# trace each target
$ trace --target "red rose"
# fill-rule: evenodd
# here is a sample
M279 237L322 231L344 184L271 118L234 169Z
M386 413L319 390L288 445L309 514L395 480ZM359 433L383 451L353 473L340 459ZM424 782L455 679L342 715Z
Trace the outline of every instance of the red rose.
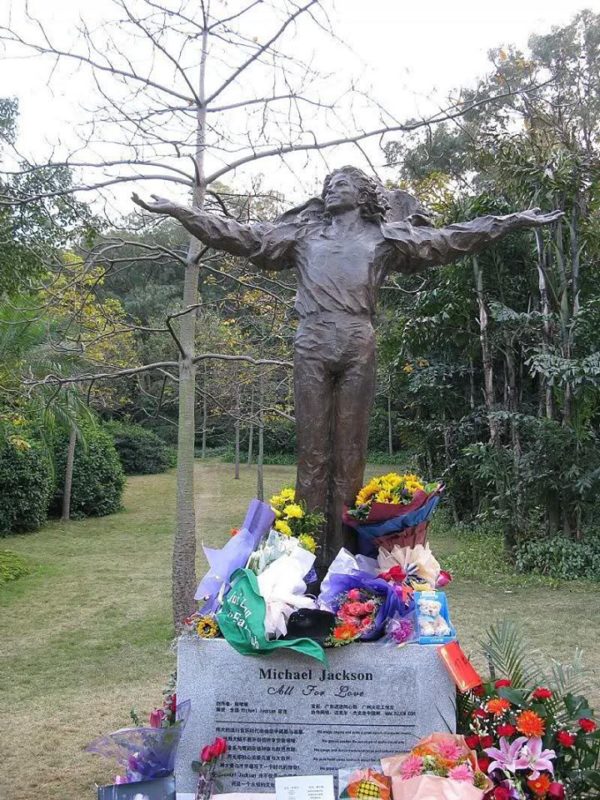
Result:
M496 786L493 791L493 800L511 800L510 790L506 787L502 786Z
M485 755L480 755L477 760L478 764L479 770L485 774L486 774L490 764L492 760Z
M552 800L564 800L565 796L565 791L564 786L560 783L556 782L552 782L549 787L547 793L546 797Z
M472 693L478 697L480 697L484 696L485 692L484 686L480 684L479 686L474 687L471 689Z
M477 708L473 710L472 715L474 717L483 718L487 718L487 712L481 708Z
M212 745L214 757L218 757L224 755L227 751L227 742L225 738L217 737Z
M488 735L480 737L480 745L482 749L489 748L493 746L494 744L494 739L491 735Z
M507 723L497 726L497 733L499 736L508 737L512 736L516 732L516 728L512 725Z
M177 705L177 697L175 693L171 696L170 704L169 707L171 712L174 714L176 713Z
M479 736L475 735L470 735L465 737L465 742L470 749L474 750L478 747L479 743Z
M586 718L581 718L578 722L580 728L586 733L590 733L596 730L597 727L595 722L593 720Z
M573 747L576 741L576 736L573 734L565 730L562 730L557 733L556 738L559 743L560 744L565 747Z
M537 700L541 700L541 701L549 699L552 697L552 691L547 688L543 687L538 687L532 694L533 699Z
M200 760L204 763L209 763L213 759L212 746L208 745L203 747L200 754Z
M495 688L498 689L504 687L509 687L513 684L510 680L506 679L500 679L495 682Z

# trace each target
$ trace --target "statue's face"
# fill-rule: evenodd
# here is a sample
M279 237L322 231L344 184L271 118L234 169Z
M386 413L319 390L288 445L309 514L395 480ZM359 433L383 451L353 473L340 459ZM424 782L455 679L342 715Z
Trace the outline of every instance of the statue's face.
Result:
M330 212L338 212L358 207L359 193L351 178L343 173L338 173L332 177L323 198L326 210Z

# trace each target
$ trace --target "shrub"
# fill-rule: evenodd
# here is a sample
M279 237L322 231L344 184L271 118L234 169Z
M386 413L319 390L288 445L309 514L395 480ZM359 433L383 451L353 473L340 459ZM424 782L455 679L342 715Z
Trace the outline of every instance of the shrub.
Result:
M124 484L123 470L111 435L100 427L89 427L84 431L85 445L79 440L76 444L71 497L71 516L76 519L88 516L104 516L118 511L121 507L121 500ZM58 435L55 442L55 457L57 486L50 511L58 516L61 512L63 493L63 482L65 473L68 445L68 435Z
M0 585L19 578L29 574L31 571L26 562L21 556L9 551L0 551Z
M164 472L175 464L176 459L174 451L165 444L157 434L138 425L117 421L111 421L104 426L112 436L125 474L152 474Z
M48 505L52 490L52 474L50 464L39 444L28 440L21 434L13 433L3 430L0 434L0 534L18 533L36 530L46 522Z
M563 536L557 535L544 538L535 538L521 541L517 546L516 553L516 567L521 572L535 572L555 578L571 580L581 578L600 580L600 533L594 532L581 541L576 541Z

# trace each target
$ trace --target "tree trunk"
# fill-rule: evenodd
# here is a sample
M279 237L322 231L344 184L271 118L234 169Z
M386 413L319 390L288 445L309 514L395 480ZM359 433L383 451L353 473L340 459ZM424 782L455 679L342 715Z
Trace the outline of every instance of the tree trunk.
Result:
M263 393L263 377L261 373L259 384L259 399L258 422L258 446L257 469L257 498L262 501L264 500L264 440Z
M538 271L538 286L540 298L540 306L541 312L545 317L542 328L542 350L544 353L548 352L551 342L551 337L550 316L551 310L546 273L545 262L546 257L542 232L536 228L535 233L538 257L537 269ZM548 385L547 381L543 380L545 396L545 414L547 419L554 419L554 401L552 391L552 387Z
M201 449L201 457L203 461L206 457L207 435L207 415L208 411L207 394L207 386L208 368L205 361L203 373L203 388L202 395L203 399L202 404L202 426Z
M72 485L75 452L77 437L75 425L71 425L69 436L63 493L62 514L61 521L69 521L70 516Z
M390 457L394 456L393 443L393 429L392 425L391 402L391 390L387 398L387 406L388 428L388 449Z
M240 394L239 385L238 383L237 390L235 429L235 465L234 478L239 481L240 473L240 412L241 414L240 405Z
M484 400L486 409L488 413L488 420L490 436L489 443L495 446L499 444L500 438L500 432L498 422L492 417L495 409L494 381L493 364L489 339L489 319L483 291L483 275L477 258L473 256L473 265L476 295L479 311L479 318L480 340L484 378Z
M195 412L195 392L196 370L193 360L195 353L196 309L180 317L179 330L179 343L183 352L179 359L179 382L176 528L173 548L172 571L172 601L173 619L176 632L180 632L184 620L195 608L196 573L195 567L196 551L196 517L194 491ZM202 36L199 82L199 95L200 103L197 108L197 119L195 159L197 182L193 194L193 207L203 208L205 195L204 174L204 160L206 108L203 102L205 95L205 75L208 37L205 19L205 26ZM183 303L184 309L196 306L198 298L199 263L201 246L198 240L191 236L187 256L184 280Z
M248 448L247 463L249 467L252 464L253 456L253 449L254 427L253 419L254 409L254 388L251 392L250 407L250 422L249 429Z

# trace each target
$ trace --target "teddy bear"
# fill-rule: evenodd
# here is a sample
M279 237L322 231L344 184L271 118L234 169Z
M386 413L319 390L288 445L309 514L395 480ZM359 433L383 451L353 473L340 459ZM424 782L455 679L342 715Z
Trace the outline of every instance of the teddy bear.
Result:
M421 635L426 636L448 636L451 632L450 628L440 613L442 606L441 602L433 598L421 597L417 600L418 614L418 622Z

